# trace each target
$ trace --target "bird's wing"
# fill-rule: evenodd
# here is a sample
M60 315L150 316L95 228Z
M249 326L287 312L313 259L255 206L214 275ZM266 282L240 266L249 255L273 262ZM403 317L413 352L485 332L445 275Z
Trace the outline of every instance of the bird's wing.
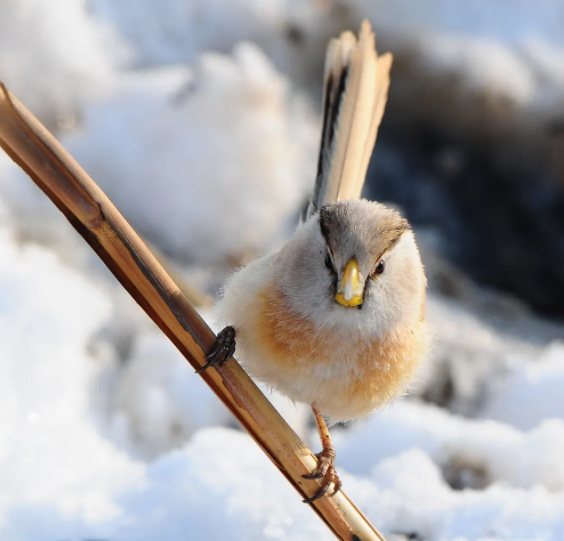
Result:
M375 45L375 36L368 21L363 21L358 38L350 31L343 32L338 39L333 39L328 46L325 65L322 134L315 190L307 212L309 217L325 203L338 200L360 198L368 166L387 99L392 59L390 52L378 57Z

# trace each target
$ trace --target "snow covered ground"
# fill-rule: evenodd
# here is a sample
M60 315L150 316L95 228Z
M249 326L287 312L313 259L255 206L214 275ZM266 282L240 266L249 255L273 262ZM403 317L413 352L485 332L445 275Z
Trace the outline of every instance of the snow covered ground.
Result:
M301 500L154 325L145 317L31 181L0 152L0 539L10 541L204 539L333 539L329 531ZM0 5L0 76L50 126L135 225L193 283L213 293L232 267L283 241L313 181L318 122L314 99L296 84L319 70L312 44L335 31L336 20L324 2L274 2L268 5L250 0L202 3L169 0L158 10L147 1L112 3L99 0L49 3L9 0ZM532 315L518 302L479 288L442 262L423 230L420 234L432 286L426 313L435 335L432 357L413 385L413 394L365 420L334 429L339 471L347 493L387 537L423 540L564 540L564 327ZM552 58L563 63L561 36L553 29L563 10L553 1L540 11L529 2L497 3L495 24L479 25L490 4L432 2L432 16L414 9L414 2L348 2L350 21L365 12L386 31L417 41L422 24L429 35L462 43L466 39L508 49L538 69L531 95L513 61L493 56L507 72L476 79L471 63L462 67L464 77L495 89L499 80L530 108L545 95L557 103L563 95L547 70ZM318 450L307 408L271 397L297 432ZM452 291L447 298L435 285L448 274ZM292 48L295 41L306 40L303 56ZM202 315L214 325L209 310Z

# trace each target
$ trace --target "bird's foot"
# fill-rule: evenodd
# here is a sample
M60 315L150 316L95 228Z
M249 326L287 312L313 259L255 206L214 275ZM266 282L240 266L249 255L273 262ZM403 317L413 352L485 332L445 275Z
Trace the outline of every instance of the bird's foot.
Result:
M317 469L310 474L303 475L304 478L309 479L323 479L321 488L311 497L303 500L304 503L311 503L325 495L328 491L331 485L333 485L333 489L331 496L338 492L341 488L342 484L336 472L335 465L335 451L330 447L315 455L317 456L319 464Z
M201 373L212 366L222 366L234 355L236 346L235 335L235 328L228 326L219 332L215 343L209 352L206 356L207 363L199 368L196 373Z

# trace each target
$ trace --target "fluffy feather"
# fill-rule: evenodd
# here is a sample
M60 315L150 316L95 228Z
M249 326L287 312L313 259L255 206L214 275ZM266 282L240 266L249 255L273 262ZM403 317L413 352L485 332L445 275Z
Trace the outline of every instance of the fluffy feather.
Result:
M310 404L335 421L364 416L404 391L427 347L427 332L423 317L426 281L415 239L408 222L396 212L378 203L359 199L366 172L387 96L391 55L377 56L370 25L364 22L358 39L349 31L329 44L325 73L324 120L316 188L309 211L309 218L280 251L257 260L235 274L226 285L219 310L225 324L235 327L238 357L251 375L274 387L294 400ZM346 265L353 257L357 263L359 279L365 289L360 309L343 306L335 301L336 287ZM385 259L385 272L375 272L375 266Z

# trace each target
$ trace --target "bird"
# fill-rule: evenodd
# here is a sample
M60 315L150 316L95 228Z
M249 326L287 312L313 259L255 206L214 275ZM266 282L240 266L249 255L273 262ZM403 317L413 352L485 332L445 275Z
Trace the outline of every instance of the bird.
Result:
M409 223L399 212L380 203L359 198L387 99L392 59L391 53L378 56L374 33L368 21L362 21L358 36L348 30L329 42L325 59L322 131L315 186L301 223L294 234L277 252L263 256L239 270L227 280L216 309L219 318L228 325L219 333L201 371L226 363L235 353L249 374L297 402L310 404L322 444L317 470L303 477L321 479L321 488L304 502L310 503L323 496L333 487L332 495L342 487L334 465L336 456L327 424L363 418L405 392L428 348L429 336L425 320L426 277L413 231Z

